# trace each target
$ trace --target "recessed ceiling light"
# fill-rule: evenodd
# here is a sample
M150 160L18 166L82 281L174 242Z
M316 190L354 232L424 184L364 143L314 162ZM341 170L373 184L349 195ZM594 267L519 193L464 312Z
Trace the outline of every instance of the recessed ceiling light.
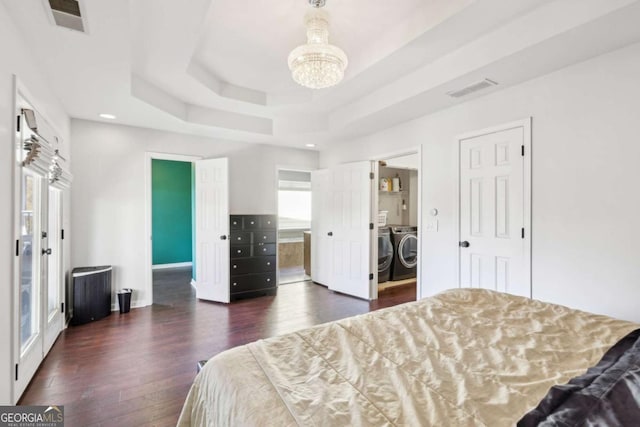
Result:
M311 143L304 144L307 146L305 147L314 148L316 145L312 143Z
M116 116L112 114L101 113L100 115L99 113L99 117L106 119L110 119L111 120L116 119Z

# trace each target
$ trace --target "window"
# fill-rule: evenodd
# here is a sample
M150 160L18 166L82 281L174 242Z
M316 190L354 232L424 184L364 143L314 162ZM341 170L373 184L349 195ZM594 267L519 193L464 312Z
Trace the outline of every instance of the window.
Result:
M22 186L21 237L20 241L22 245L20 266L21 272L20 299L20 334L21 352L24 352L32 341L32 337L36 336L39 330L38 325L39 292L38 285L40 276L39 271L40 266L39 245L35 251L33 245L38 243L33 238L37 235L40 240L40 229L34 215L38 215L41 206L39 202L40 188L37 175L22 167L23 184Z
M302 230L309 229L311 225L311 191L310 172L280 170L278 174L278 203L279 229L284 230Z

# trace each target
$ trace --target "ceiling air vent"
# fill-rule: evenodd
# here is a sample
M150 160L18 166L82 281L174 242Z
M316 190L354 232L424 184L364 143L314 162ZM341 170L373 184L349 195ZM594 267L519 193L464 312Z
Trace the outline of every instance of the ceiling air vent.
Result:
M446 94L454 98L458 98L463 97L469 94L494 86L498 85L498 83L489 79L484 79L484 80L471 84L463 88L448 92Z
M85 32L85 30L79 2L78 0L48 0L54 20L56 25L77 31Z

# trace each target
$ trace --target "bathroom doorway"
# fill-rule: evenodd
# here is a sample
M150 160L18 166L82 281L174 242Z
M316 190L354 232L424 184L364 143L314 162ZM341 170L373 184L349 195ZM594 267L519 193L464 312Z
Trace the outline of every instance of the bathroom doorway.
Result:
M280 168L277 170L278 190L277 198L278 202L278 283L280 285L303 282L310 280L310 248L311 206L311 172Z

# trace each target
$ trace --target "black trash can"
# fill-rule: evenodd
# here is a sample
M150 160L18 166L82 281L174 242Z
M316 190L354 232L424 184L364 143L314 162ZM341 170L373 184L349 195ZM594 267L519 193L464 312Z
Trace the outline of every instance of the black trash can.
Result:
M132 289L128 288L125 288L117 292L118 299L119 305L120 313L127 313L130 311L131 301Z

